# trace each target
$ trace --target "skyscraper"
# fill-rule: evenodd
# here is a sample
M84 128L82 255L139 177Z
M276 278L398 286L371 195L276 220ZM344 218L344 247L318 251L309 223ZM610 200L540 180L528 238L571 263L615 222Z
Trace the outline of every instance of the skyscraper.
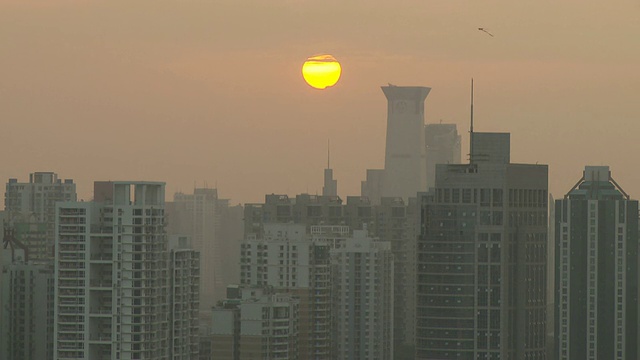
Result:
M218 301L224 299L226 285L240 281L237 272L226 270L230 268L236 268L239 260L238 248L243 237L242 232L242 216L243 210L241 206L229 207L229 200L219 198L217 189L203 188L195 188L193 194L180 193L174 194L174 201L166 204L167 220L167 232L172 235L188 235L191 239L191 246L201 254L201 268L200 287L201 291L200 310L203 314L203 319L208 319L211 308Z
M261 238L250 237L241 245L241 284L248 286L268 286L281 293L285 292L297 297L299 301L300 318L298 351L300 359L331 359L330 332L331 311L330 306L330 264L329 252L331 245L328 241L314 241L307 236L306 226L301 224L264 224L264 232Z
M169 241L170 256L169 261L169 272L170 276L169 293L171 309L169 314L170 330L170 360L184 360L197 359L199 352L199 328L198 321L199 317L200 279L200 255L198 251L191 249L187 237L170 236Z
M421 229L417 249L417 300L416 353L418 359L545 359L546 251L547 226L548 170L546 165L515 164L510 162L510 134L490 133L472 133L472 146L471 163L462 165L444 164L436 166L435 188L429 193L421 196Z
M51 263L40 263L16 261L3 265L0 271L0 320L0 359L11 360L48 360L53 358L53 315L54 271Z
M36 172L29 175L29 183L21 183L16 179L10 179L6 185L5 202L5 220L10 227L14 229L16 238L29 248L29 259L34 260L52 260L55 231L55 203L62 201L77 201L76 186L71 179L60 180L55 172Z
M367 169L366 179L361 186L362 196L370 198L373 204L378 204L381 197L400 197L406 200L416 197L418 192L426 191L427 185L424 109L424 102L431 89L427 87L415 87L397 86L389 84L389 86L383 86L382 90L387 99L387 125L384 169Z
M390 243L378 241L368 237L365 230L355 231L352 238L346 239L342 245L331 249L332 304L332 345L335 350L332 358L341 360L354 359L392 359L394 352L393 324L394 278L393 256Z
M563 198L555 202L555 260L556 264L555 281L555 330L556 356L558 360L589 359L638 359L639 312L638 303L638 200L632 200L614 180L607 166L587 166L581 179Z
M426 169L424 127L424 102L431 89L427 87L403 87L390 85L381 87L388 101L388 107L385 158L385 172L383 196L392 197L401 197L406 200L411 197L415 197L419 191L426 191Z
M450 124L434 123L425 125L426 162L427 186L432 188L435 184L435 180L436 164L459 164L461 161L461 136L458 134L456 124Z
M176 346L170 342L176 339L174 330L181 332L179 341L185 341L181 331L198 326L194 311L180 311L183 307L192 308L194 295L190 282L194 273L192 254L175 254L170 262L166 235L164 229L164 182L95 182L93 202L65 202L56 204L55 302L54 323L55 328L54 351L55 359L152 359L189 358L193 353L193 348ZM184 294L191 294L190 299L182 300ZM179 319L186 315L190 319Z
M259 238L264 237L264 225L271 223L293 223L307 225L307 231L314 239L319 237L315 231L319 228L327 229L331 227L331 232L337 233L336 228L346 228L347 232L339 235L343 238L348 238L353 231L366 229L371 236L390 243L394 260L394 351L400 352L407 348L412 348L414 343L415 297L415 259L416 233L418 218L418 206L413 198L407 203L401 197L379 199L378 204L373 204L368 197L348 196L345 205L339 197L301 194L293 198L283 195L272 194L265 196L265 204L245 204L245 234Z

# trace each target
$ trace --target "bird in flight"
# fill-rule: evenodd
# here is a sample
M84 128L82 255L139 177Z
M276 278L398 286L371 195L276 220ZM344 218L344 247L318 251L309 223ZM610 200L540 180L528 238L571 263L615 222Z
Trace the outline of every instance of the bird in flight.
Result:
M486 29L482 27L481 27L477 29L483 32L484 32L492 37L494 37L494 35L492 34Z

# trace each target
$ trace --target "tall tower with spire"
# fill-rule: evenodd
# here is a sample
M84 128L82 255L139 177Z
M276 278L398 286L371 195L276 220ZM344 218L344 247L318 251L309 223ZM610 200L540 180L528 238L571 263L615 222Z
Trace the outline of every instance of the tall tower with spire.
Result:
M424 118L424 101L432 88L426 87L409 87L389 85L381 87L388 101L388 109L385 160L385 175L383 191L383 196L408 198L417 196L417 193L427 189L426 170L426 154L424 129L425 125Z
M324 184L322 194L324 196L337 196L337 180L333 180L333 171L330 165L330 144L328 141L327 156L327 167L324 171Z

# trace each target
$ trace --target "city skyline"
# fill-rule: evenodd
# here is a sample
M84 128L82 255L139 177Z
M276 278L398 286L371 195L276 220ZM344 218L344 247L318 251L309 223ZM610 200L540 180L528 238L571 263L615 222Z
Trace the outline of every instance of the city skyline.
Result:
M3 80L0 90L5 127L0 145L1 177L6 179L38 169L54 171L77 180L79 198L89 199L93 179L154 179L168 182L167 194L216 183L234 203L256 202L266 193L321 193L327 139L331 139L333 175L341 182L340 195L357 193L367 169L383 167L386 105L378 87L388 83L432 87L426 110L426 123L448 122L456 124L461 134L466 132L469 114L469 78L476 78L476 131L511 131L514 142L513 155L524 162L550 164L550 193L561 194L585 164L609 164L632 195L637 197L640 170L624 166L624 155L638 149L634 136L640 111L634 104L634 90L640 79L637 70L640 50L630 46L640 33L636 20L640 7L635 2L623 0L605 4L584 4L573 0L562 4L514 4L501 0L478 4L471 2L444 4L410 0L394 5L379 1L347 4L331 1L319 4L308 1L277 0L266 5L256 1L244 3L192 1L166 4L62 1L54 4L32 1L3 1L0 28L5 56L0 58ZM343 78L332 90L320 92L307 87L299 70L306 57L323 51L331 52L344 65ZM131 148L145 158L158 156L158 160L144 162L125 156ZM494 39L476 30L480 26L491 29ZM273 161L263 161L261 149L268 149ZM468 154L467 135L463 135L462 155ZM607 144L606 152L592 144ZM299 170L291 175L289 164Z

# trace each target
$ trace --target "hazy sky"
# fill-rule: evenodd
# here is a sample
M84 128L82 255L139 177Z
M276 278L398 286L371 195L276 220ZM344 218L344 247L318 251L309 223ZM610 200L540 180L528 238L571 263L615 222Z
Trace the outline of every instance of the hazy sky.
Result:
M469 81L473 75L476 83L476 131L496 131L512 133L512 161L550 164L550 190L559 197L578 180L585 165L610 165L617 181L635 198L640 197L640 167L638 163L640 121L640 0L585 1L441 0L306 0L152 1L0 0L0 182L15 177L25 182L33 171L54 171L77 182L80 197L90 199L93 180L166 180L168 193L217 183L220 194L237 202L261 202L265 193L321 193L327 139L331 138L332 166L339 181L339 195L358 195L367 168L383 168L386 124L386 101L378 86L387 84L432 86L426 105L426 122L455 122L463 134L463 153L468 153ZM308 55L330 52L343 64L342 81L329 91L313 90L303 82L299 69ZM488 28L496 37L479 32L478 27Z

